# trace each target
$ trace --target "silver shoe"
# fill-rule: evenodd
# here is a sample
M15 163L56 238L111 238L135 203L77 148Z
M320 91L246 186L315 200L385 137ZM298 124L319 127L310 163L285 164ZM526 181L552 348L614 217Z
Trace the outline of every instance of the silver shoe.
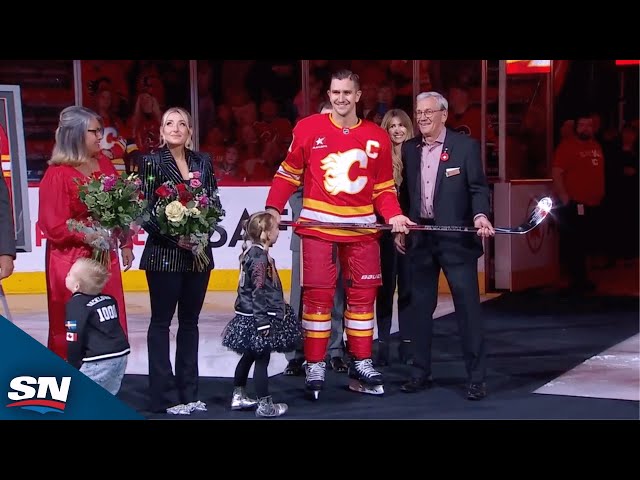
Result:
M284 403L273 403L271 395L269 396L260 398L258 402L258 406L255 413L257 417L277 417L283 415L288 409L288 405Z
M251 398L247 396L246 392L244 387L234 387L233 394L231 404L231 410L239 410L255 408L258 403L257 400Z
M198 411L207 411L206 405L204 402L200 401L195 401L197 402L191 402L186 405L186 407L191 411L189 412Z
M186 405L184 404L179 404L172 407L166 409L167 414L180 415L187 415L191 414L192 410Z

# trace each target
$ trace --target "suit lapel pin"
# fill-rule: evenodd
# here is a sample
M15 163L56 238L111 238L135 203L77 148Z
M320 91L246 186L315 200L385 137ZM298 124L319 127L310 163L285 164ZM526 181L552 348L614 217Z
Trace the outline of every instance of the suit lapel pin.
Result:
M449 157L448 150L448 148L445 148L440 157L440 159L443 163L444 162L448 161Z

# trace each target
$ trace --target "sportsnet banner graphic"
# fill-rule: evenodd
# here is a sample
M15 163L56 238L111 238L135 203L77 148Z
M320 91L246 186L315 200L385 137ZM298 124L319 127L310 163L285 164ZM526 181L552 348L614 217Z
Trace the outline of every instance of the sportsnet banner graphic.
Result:
M0 315L0 394L4 400L0 403L0 420L143 420L142 416L45 347L4 317Z

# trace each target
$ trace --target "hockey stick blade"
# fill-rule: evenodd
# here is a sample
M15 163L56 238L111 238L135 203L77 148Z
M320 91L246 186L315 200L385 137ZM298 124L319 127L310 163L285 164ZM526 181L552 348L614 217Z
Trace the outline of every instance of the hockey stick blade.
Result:
M0 298L3 306L5 318L6 317L10 322L14 323L12 317L6 297L2 284L0 282Z
M526 222L519 226L515 227L493 227L496 234L512 234L520 235L528 233L542 223L552 209L553 203L550 197L543 197L538 203L531 213ZM307 221L303 222L281 221L279 225L287 227L306 227L340 229L367 229L390 230L394 227L390 224L368 223L348 223ZM407 227L411 230L427 231L476 233L479 229L475 227L459 226L427 225L414 225Z
M544 197L539 200L536 206L532 211L527 221L523 224L514 228L499 228L501 227L494 228L496 233L517 234L526 234L542 223L549 214L553 207L553 203L551 197Z

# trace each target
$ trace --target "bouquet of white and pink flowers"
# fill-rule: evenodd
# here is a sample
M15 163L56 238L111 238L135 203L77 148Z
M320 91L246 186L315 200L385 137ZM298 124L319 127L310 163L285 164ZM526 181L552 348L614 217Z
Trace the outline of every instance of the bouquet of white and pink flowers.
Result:
M194 267L196 271L205 271L209 264L209 259L205 251L214 228L224 216L225 212L220 206L219 199L211 197L203 187L200 177L200 172L192 172L192 177L187 186L183 183L175 184L169 181L164 183L157 188L155 192L158 198L155 208L156 217L162 234L187 238L193 245L192 252L194 256Z
M68 229L89 233L98 233L99 235L91 244L94 248L92 257L106 264L110 257L109 251L117 248L119 241L122 246L139 229L146 216L145 209L147 203L141 190L142 182L136 174L128 174L124 173L117 175L94 174L88 181L79 181L79 198L86 205L89 215L88 221L82 222L71 219L67 221Z

